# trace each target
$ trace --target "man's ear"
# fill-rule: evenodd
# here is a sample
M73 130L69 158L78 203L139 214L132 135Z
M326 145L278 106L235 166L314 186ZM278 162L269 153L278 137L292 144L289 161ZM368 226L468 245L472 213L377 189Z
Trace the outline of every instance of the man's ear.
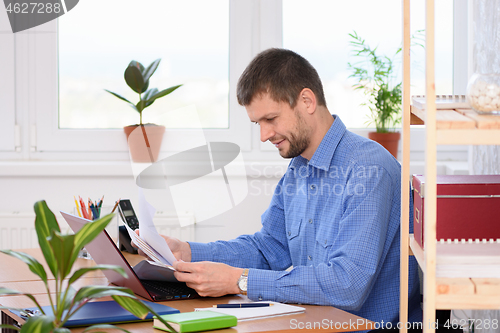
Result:
M308 88L304 88L300 93L299 98L299 102L303 104L307 110L308 114L312 114L315 112L316 108L316 99L315 95L312 91L312 90Z

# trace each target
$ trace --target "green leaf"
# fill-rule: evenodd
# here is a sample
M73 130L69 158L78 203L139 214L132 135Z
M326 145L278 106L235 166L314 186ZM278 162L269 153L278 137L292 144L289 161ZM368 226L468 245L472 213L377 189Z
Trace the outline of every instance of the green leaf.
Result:
M126 278L128 276L127 275L122 267L115 265L96 265L96 266L85 268L78 269L71 277L68 282L68 285L70 285L80 278L82 276L88 272L98 270L113 270L121 275Z
M150 102L148 102L148 101L151 97L159 92L157 88L153 88L145 92L144 97L143 95L143 100L147 101L146 102L145 106L143 107L145 108L153 104L154 100Z
M172 328L168 322L166 321L152 309L148 306L139 300L135 298L116 296L111 297L121 306L128 311L137 317L144 319L150 311L157 318L168 328L173 332L178 332Z
M143 303L137 299L129 297L117 296L113 296L112 298L123 308L131 313L135 316L139 318L144 319L148 314L151 310L150 308Z
M11 256L21 260L27 264L31 272L32 272L38 276L45 283L47 283L47 275L45 270L43 266L33 257L25 253L9 250L1 250L0 252Z
M143 74L144 81L147 82L154 73L156 70L161 60L162 59L157 59L154 61L142 72Z
M71 262L75 261L78 255L78 251L87 244L89 243L107 226L114 216L114 214L110 214L91 222L86 223L75 235L74 242L74 250L71 258Z
M59 277L62 281L70 272L73 265L74 261L71 260L73 253L75 250L75 235L62 235L58 232L55 232L51 238L49 239L49 243L51 246L57 262L59 270ZM76 248L76 252L78 252L80 248Z
M116 93L110 91L106 89L103 89L107 92L124 101L132 105L132 106L136 106L134 104L125 98Z
M147 102L151 104L152 103L157 99L165 96L171 93L183 85L176 85L178 86L173 86L171 87L161 91L155 94L148 99Z
M105 324L98 324L100 325L95 325L85 328L85 329L82 333L96 330L101 329L112 329L119 330L123 332L129 333L131 332L127 330L113 325ZM99 332L95 332L93 333L97 333ZM104 332L103 330L102 332Z
M47 264L53 275L56 278L58 271L57 263L52 249L48 242L48 238L56 231L60 232L60 228L54 215L48 207L45 201L42 200L35 203L34 208L36 215L35 223L35 227L37 234L39 244Z
M129 297L134 295L130 289L122 287L110 286L86 286L79 289L74 298L74 302L80 302L86 299L92 299L110 296L125 296Z
M126 82L129 87L136 92L140 94L144 92L143 88L145 83L142 74L140 67L136 61L132 61L129 65L125 71L124 76Z
M146 106L146 101L144 100L142 100L138 102L135 107L136 107L137 110L140 114Z
M158 93L158 89L157 88L153 88L148 90L144 93L143 98L143 100L147 100L146 101L154 95Z
M55 327L54 322L54 316L47 316L43 315L41 316L37 316L29 317L27 321L23 325L20 332L22 333L26 332L27 333L48 333L52 332Z

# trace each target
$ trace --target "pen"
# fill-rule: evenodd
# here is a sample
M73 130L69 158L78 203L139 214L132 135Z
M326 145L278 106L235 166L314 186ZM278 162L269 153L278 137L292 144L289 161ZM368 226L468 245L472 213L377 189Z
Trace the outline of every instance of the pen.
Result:
M240 304L218 304L213 306L213 307L220 308L245 308L262 307L266 307L273 306L273 304L271 303L242 303Z

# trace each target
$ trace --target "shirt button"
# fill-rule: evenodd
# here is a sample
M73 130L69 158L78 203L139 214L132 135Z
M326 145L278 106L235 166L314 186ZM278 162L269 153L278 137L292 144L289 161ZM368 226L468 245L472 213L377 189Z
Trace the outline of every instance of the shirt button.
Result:
M311 186L310 184L310 189L314 190L316 187L316 185L312 184Z
M288 233L289 237L291 234L291 232L289 230Z
M325 238L325 246L327 244L327 240Z
M309 223L312 224L313 223L313 219L309 219Z
M308 260L312 260L312 256L309 255L308 258Z

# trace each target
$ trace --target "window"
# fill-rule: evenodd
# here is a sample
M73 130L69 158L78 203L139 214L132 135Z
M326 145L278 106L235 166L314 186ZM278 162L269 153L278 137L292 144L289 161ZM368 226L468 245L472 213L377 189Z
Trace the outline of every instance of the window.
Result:
M236 102L236 83L241 73L256 54L270 47L284 47L292 49L309 59L322 78L330 111L339 114L348 127L365 129L366 111L359 107L359 99L352 91L348 68L348 33L355 30L374 47L377 43L382 54L391 54L401 43L401 0L387 0L382 7L378 1L360 0L345 1L311 0L305 5L301 0L190 0L182 1L158 0L130 1L110 0L106 1L89 0L78 3L75 8L60 18L24 32L12 34L6 12L0 7L0 62L9 65L0 67L0 128L3 132L0 144L0 155L5 158L84 160L129 160L128 150L122 126L138 122L138 115L123 102L102 91L106 89L117 92L134 101L136 97L122 79L124 68L132 58L147 64L157 58L163 58L158 71L152 78L151 86L163 88L182 83L183 87L158 102L144 112L144 122L159 122L163 111L195 105L201 115L206 141L229 141L237 144L254 159L266 159L276 149L272 145L259 143L258 129L252 127L243 108ZM458 1L442 0L436 3L437 34L436 39L436 66L437 92L442 95L452 93L453 64L458 54L451 47L453 41L452 8ZM193 140L193 130L189 119L183 123L170 123L161 148L171 152L173 146ZM414 0L412 4L412 31L424 28L424 0ZM419 66L412 65L412 94L423 93L424 63ZM423 51L415 50L414 60L423 59ZM186 19L177 19L193 11Z
M143 113L143 123L152 122L171 128L191 128L194 121L187 119L183 123L179 117L168 123L162 121L162 114L171 110L195 105L203 128L229 128L229 0L186 0L182 1L164 0L143 0L140 5L134 0L88 0L79 3L75 10L59 19L58 31L59 79L59 128L119 128L139 122L139 114L128 105L103 90L108 89L125 97L134 103L138 102L138 95L127 86L123 77L124 70L131 60L137 60L146 66L158 58L162 59L159 67L149 85L161 89L180 84L184 85L172 94L157 101Z
M65 17L60 17L59 32L66 27L80 33L72 37L62 33L58 42L55 33L39 36L29 54L36 70L32 75L37 88L36 105L36 150L32 156L43 154L49 158L56 158L64 153L64 158L79 159L128 159L128 148L121 125L138 123L138 115L123 102L101 90L105 88L133 99L133 94L123 80L124 68L132 58L147 64L157 58L163 58L157 73L153 76L151 85L162 89L181 83L186 84L170 95L155 102L153 106L144 112L145 122L161 122L163 111L196 105L207 141L229 141L237 144L244 150L251 150L251 125L244 110L236 101L235 84L240 74L254 55L250 43L254 17L247 14L253 10L252 3L226 0L211 2L190 0L185 2L148 1L144 6L146 11L142 15L135 2L116 1L117 5L101 16L92 12L91 3L100 8L101 4L88 0L89 5L80 3ZM192 122L188 119L177 124L167 123L168 129L162 144L162 151L175 151L180 143L188 145L196 139L190 126ZM156 15L148 14L153 10L166 11L165 3L171 4L178 17L185 16L184 25L174 27L161 23L159 29L148 24L153 16L160 20ZM156 41L131 35L129 40L124 39L132 33L131 24L142 34L152 34ZM70 25L65 19L72 20L71 15L75 15L82 5L82 16ZM212 18L204 19L213 4L218 12ZM43 25L56 32L56 21ZM207 41L210 32L220 35ZM111 115L121 118L121 123L115 123ZM213 27L213 22L218 16L221 20ZM168 20L168 13L164 13L163 20ZM100 113L106 113L106 117L100 118ZM80 77L86 79L76 80L71 78ZM199 13L191 16L191 10ZM108 26L102 21L114 23ZM96 37L101 30L104 35ZM58 55L57 42L61 48ZM56 75L59 68L61 76ZM117 15L108 15L114 11ZM190 40L186 44L182 39ZM89 121L84 118L95 118ZM77 99L72 98L77 93Z
M315 0L309 1L307 5L307 13L304 13L304 2L299 0L283 0L283 47L292 49L307 58L318 71L322 79L327 102L330 112L338 114L349 128L365 128L369 111L367 107L358 105L364 97L362 91L354 91L352 86L355 81L347 77L351 74L346 64L354 59L350 57L349 34L355 31L373 48L377 47L378 54L392 57L401 45L402 33L401 24L401 0L386 0L382 5L380 1L362 0L343 1ZM436 1L436 20L439 20L439 29L436 29L436 94L452 94L453 62L453 0ZM411 77L412 85L412 95L425 94L424 61L424 50L415 46L412 50L413 60ZM411 30L416 31L425 28L425 1L411 1L412 25ZM400 77L396 80L401 80L401 54L395 58L396 70Z

